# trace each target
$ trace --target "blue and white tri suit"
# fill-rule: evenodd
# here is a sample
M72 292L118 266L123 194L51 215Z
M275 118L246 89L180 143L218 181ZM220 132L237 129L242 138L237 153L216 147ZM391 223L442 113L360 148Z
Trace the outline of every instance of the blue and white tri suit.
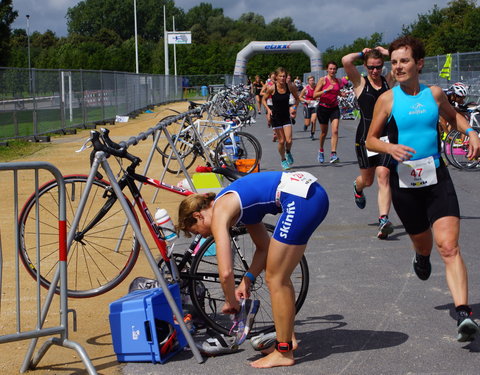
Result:
M392 195L392 203L407 233L412 235L421 233L427 230L437 219L448 216L460 217L458 201L452 180L440 154L440 137L438 128L439 110L437 104L430 88L424 85L420 85L420 92L416 95L407 95L399 85L392 89L393 95L392 111L387 124L387 132L390 143L401 144L412 148L417 152L412 155L411 161L422 159L432 156L434 160L437 183L427 186L415 188L408 188L400 187L399 176L397 169L398 163L393 158L390 167L390 183Z
M327 194L321 185L316 182L310 184L306 198L282 191L278 191L283 172L270 171L266 172L253 173L236 180L217 195L216 199L228 193L233 193L239 198L241 210L238 221L244 224L256 224L261 222L266 214L281 214L274 230L273 238L283 243L297 245L304 245L325 217L328 211L329 203Z

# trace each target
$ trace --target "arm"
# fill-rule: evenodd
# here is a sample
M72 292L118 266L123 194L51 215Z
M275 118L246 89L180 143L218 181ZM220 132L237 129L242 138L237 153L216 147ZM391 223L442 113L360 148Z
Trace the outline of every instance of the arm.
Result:
M431 89L433 95L439 107L439 115L443 118L455 128L461 132L469 136L469 150L467 156L468 159L478 158L480 154L480 140L475 131L470 129L470 124L461 113L458 113L448 101L446 96L441 88L437 86L432 86Z
M318 81L314 91L313 98L316 99L320 97L324 92L326 90L322 90L323 87L325 83L325 78L323 77L321 77Z
M267 87L265 84L264 89L262 89L262 93L264 91L264 92L262 95L262 103L265 108L266 108L267 116L269 119L270 117L272 112L267 104L267 98L271 96L272 95L274 90L274 86Z
M392 88L395 84L396 82L392 69L385 77L390 88ZM381 46L378 46L374 48L383 53L381 54L387 57L389 56L389 53L387 49Z
M354 64L354 62L360 59L363 59L363 55L369 51L369 48L365 48L360 52L356 52L343 56L342 61L343 66L346 73L349 79L353 83L353 87L355 91L362 86L360 92L363 88L364 82L361 75Z
M393 94L390 89L379 97L375 105L373 117L366 140L366 146L369 150L381 153L388 153L396 160L400 162L405 160L409 160L415 152L415 150L407 146L383 142L379 139L391 113L393 101Z
M248 270L255 278L265 269L270 239L268 232L263 223L257 223L259 224L248 225L246 226L255 246L255 252L251 263ZM242 281L236 290L236 298L249 298L250 295L251 281L248 277L243 277Z
M222 309L222 313L234 313L239 311L239 304L235 295L235 283L233 269L233 262L229 230L233 220L240 212L240 204L235 194L227 194L216 201L213 210L211 226L211 230L216 242L216 253L218 264L218 268L221 285L225 296L225 303Z
M296 116L297 107L300 101L297 88L296 87L296 86L291 83L288 84L288 85L291 93L295 99L295 101L294 105L290 106L290 114L292 118L295 118Z

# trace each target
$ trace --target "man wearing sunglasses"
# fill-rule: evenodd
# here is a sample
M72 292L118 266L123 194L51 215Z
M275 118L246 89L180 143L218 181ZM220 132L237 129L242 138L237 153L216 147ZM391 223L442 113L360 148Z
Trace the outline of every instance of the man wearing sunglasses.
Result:
M352 83L356 98L360 109L361 115L356 134L355 147L360 170L360 175L356 177L353 186L355 204L361 209L365 208L366 200L363 189L372 185L375 177L377 177L378 189L379 226L377 235L378 239L386 239L393 231L393 226L388 217L391 204L391 195L389 183L389 171L388 166L390 159L390 155L371 152L365 147L365 142L373 115L373 111L376 100L381 94L389 89L394 83L392 75L382 76L384 60L383 56L388 56L388 51L382 47L371 48L364 48L362 52L350 53L342 58L342 63L345 71ZM367 72L367 77L362 76L353 62L362 59ZM385 136L384 140L389 141Z

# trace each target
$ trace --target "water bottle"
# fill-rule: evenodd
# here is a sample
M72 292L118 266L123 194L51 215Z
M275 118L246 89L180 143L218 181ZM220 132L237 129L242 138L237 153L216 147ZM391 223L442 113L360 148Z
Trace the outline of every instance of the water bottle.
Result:
M178 237L175 228L174 224L165 208L163 209L158 208L155 214L155 221L157 226L160 227L163 232L164 238L166 241L170 242L174 240Z

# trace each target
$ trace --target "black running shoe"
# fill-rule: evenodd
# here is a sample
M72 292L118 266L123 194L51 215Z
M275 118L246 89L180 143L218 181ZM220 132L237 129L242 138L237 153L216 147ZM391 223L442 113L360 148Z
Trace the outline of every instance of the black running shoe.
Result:
M413 258L413 267L414 271L418 278L422 280L426 280L430 277L431 271L431 264L429 258L429 257L419 255L416 252Z
M356 187L356 182L355 180L353 184L354 192L354 199L356 204L358 208L363 209L365 208L366 204L366 199L364 194L363 191L359 193L357 192Z
M463 311L458 314L457 327L458 336L457 337L457 341L462 342L473 341L476 335L479 331L479 327L475 321L471 317L471 313L469 314Z

